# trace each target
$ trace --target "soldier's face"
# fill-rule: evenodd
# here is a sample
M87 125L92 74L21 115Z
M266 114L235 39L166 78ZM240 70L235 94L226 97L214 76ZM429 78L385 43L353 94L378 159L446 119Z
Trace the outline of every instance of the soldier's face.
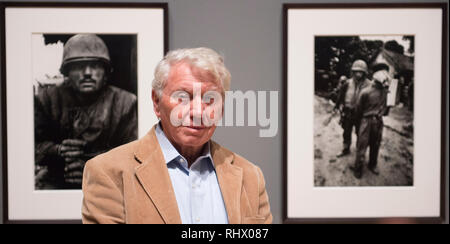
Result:
M77 62L70 65L69 68L68 76L71 82L71 83L75 90L82 94L90 94L95 93L103 87L105 83L105 69L104 65L100 62L92 61L87 61L85 62Z
M357 80L362 80L364 78L365 74L364 72L360 71L353 71L353 77Z

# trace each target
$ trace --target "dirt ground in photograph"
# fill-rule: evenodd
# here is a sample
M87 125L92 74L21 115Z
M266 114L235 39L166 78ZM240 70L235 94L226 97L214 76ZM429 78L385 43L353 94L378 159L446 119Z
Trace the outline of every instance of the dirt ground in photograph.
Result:
M367 168L368 149L366 155L366 161L363 168L363 175L361 179L356 179L349 167L355 162L356 142L357 139L354 131L352 138L351 154L340 158L335 157L341 152L343 144L342 128L339 124L339 115L337 114L332 118L329 124L325 126L323 122L332 115L332 110L334 106L329 100L316 95L314 103L314 143L315 149L314 156L315 160L314 165L314 180L315 186L413 186L413 115L407 108L399 106L391 108L389 115L383 118L384 124L382 141L378 158L378 168L380 172L378 176L371 173Z

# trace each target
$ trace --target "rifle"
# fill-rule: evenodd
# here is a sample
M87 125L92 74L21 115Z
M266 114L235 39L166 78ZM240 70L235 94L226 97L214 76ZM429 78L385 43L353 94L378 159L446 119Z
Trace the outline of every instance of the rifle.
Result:
M334 110L333 108L331 115L322 122L323 126L328 126L332 119L339 113L340 113L340 110L336 108Z

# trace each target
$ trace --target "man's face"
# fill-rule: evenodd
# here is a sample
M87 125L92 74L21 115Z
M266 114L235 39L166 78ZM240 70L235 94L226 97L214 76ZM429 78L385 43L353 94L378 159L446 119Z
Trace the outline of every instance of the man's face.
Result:
M223 112L223 103L212 100L208 102L202 99L212 92L216 94L221 94L221 88L214 82L212 77L204 72L196 70L192 70L188 64L180 63L172 67L168 79L160 97L153 91L152 96L155 113L160 118L163 129L170 141L177 144L182 147L198 147L203 145L210 140L216 128L216 124L208 125L202 118L203 113L213 117L211 111L218 111ZM174 116L189 124L174 125L171 121L171 116ZM176 107L182 107L185 106L186 110L177 112ZM201 124L194 123L194 120L199 121Z
M353 71L353 76L356 80L360 81L361 80L365 77L365 73L361 71Z
M92 94L98 91L104 86L105 82L105 69L104 65L100 62L96 61L84 61L82 62L76 62L71 64L68 68L68 76L74 89L82 94Z

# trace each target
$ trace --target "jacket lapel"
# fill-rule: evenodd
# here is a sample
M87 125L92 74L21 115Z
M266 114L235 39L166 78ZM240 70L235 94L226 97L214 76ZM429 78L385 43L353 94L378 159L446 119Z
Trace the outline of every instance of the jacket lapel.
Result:
M162 152L155 134L155 125L150 132L139 141L139 146L135 153L135 157L141 164L136 169L136 175L143 188L154 204L166 224L181 224L181 220L175 195L172 184ZM224 201L228 216L228 222L231 224L237 224L241 223L241 211L240 207L243 178L243 170L239 167L233 165L234 154L230 151L222 147L213 141L211 141L211 153L214 163L219 184Z
M165 161L162 152L155 134L155 130L156 126L155 125L148 134L140 140L138 148L135 153L135 157L141 164L136 169L136 175L139 181L159 212L165 223L172 224L181 224L181 220L175 195Z
M224 201L228 216L228 222L231 224L237 224L241 223L241 213L240 206L243 176L243 172L241 168L233 165L233 161L234 157L233 153L222 147L215 142L211 141L211 152L214 163L219 184Z

